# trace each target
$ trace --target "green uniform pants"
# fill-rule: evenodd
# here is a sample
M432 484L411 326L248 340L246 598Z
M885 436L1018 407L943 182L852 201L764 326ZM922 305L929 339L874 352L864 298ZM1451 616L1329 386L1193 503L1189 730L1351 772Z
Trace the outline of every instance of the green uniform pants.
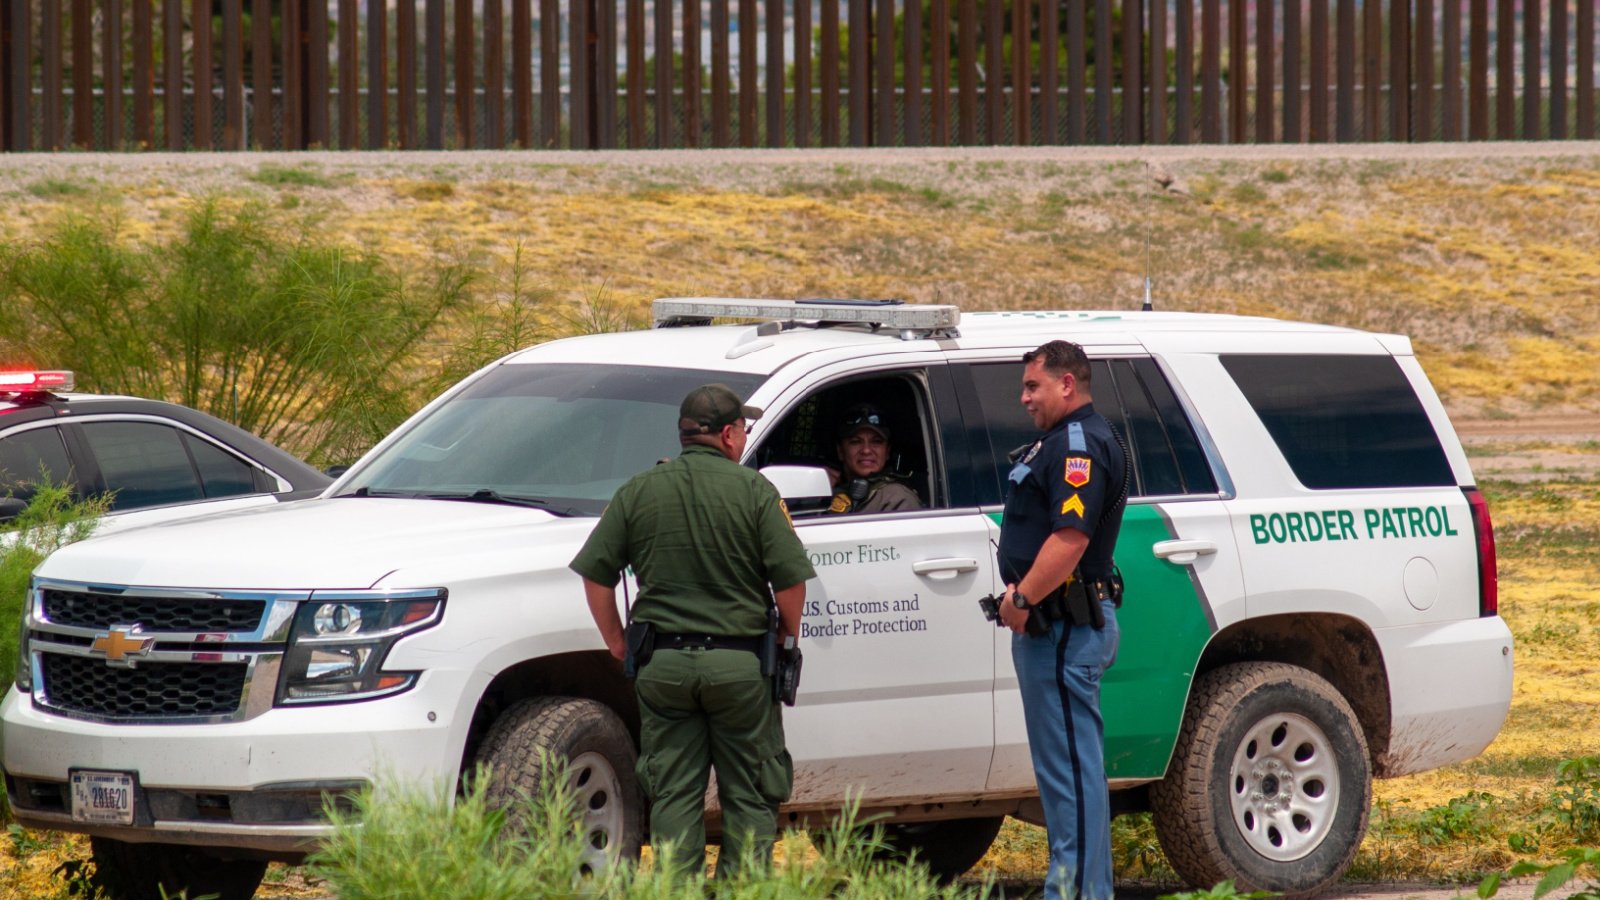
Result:
M761 675L758 657L747 651L724 649L657 650L635 680L641 715L642 751L637 770L651 805L650 826L658 863L693 873L703 871L706 839L704 800L710 767L715 766L723 819L723 837L717 872L719 879L735 875L745 854L759 862L769 862L775 837L777 806L790 796L793 778L792 763L784 743L780 707L771 697L770 679ZM674 847L671 860L658 855L668 842Z

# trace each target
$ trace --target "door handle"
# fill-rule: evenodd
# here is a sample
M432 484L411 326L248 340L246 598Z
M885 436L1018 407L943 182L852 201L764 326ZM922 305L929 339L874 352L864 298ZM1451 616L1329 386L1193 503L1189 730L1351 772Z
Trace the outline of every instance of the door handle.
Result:
M978 560L971 558L940 558L919 561L912 564L912 569L915 574L922 575L938 575L942 574L948 577L977 570L979 566Z
M1155 556L1178 565L1192 565L1202 555L1216 554L1218 548L1215 542L1207 540L1170 540L1153 544L1152 549Z

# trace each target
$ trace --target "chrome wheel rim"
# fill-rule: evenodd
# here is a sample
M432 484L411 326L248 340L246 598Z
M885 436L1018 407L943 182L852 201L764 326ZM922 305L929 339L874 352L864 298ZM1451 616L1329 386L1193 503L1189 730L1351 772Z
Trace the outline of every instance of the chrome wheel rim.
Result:
M614 859L622 840L625 827L625 801L617 772L609 760L599 753L587 752L570 759L571 785L584 837L584 849L580 862L581 870L586 873L604 870Z
M1336 813L1340 791L1338 761L1329 737L1317 724L1302 715L1278 714L1263 718L1246 731L1236 749L1228 777L1233 823L1250 847L1268 859L1281 863L1302 858L1314 851L1328 835Z

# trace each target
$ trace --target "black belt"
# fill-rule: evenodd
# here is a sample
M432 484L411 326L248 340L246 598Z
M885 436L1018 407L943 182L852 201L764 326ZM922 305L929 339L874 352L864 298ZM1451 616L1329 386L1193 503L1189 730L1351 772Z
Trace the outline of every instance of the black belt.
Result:
M655 636L655 649L723 649L740 650L759 654L763 637L729 637L700 634L674 634L658 632Z
M1051 592L1036 605L1035 609L1047 623L1065 619L1079 625L1094 622L1096 628L1102 627L1103 615L1099 609L1099 603L1110 600L1115 608L1120 608L1123 590L1122 578L1119 573L1106 578L1090 581L1074 580L1064 587Z

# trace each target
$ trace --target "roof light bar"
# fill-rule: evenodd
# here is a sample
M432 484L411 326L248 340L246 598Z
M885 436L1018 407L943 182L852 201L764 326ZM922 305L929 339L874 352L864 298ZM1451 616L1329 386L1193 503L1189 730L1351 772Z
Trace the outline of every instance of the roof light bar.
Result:
M32 393L57 391L68 392L75 389L75 377L72 371L0 371L0 392Z
M712 298L662 298L654 301L653 308L656 327L705 324L715 318L735 318L869 324L903 331L926 332L952 329L959 325L960 309L953 305L908 304L897 300L791 300Z

